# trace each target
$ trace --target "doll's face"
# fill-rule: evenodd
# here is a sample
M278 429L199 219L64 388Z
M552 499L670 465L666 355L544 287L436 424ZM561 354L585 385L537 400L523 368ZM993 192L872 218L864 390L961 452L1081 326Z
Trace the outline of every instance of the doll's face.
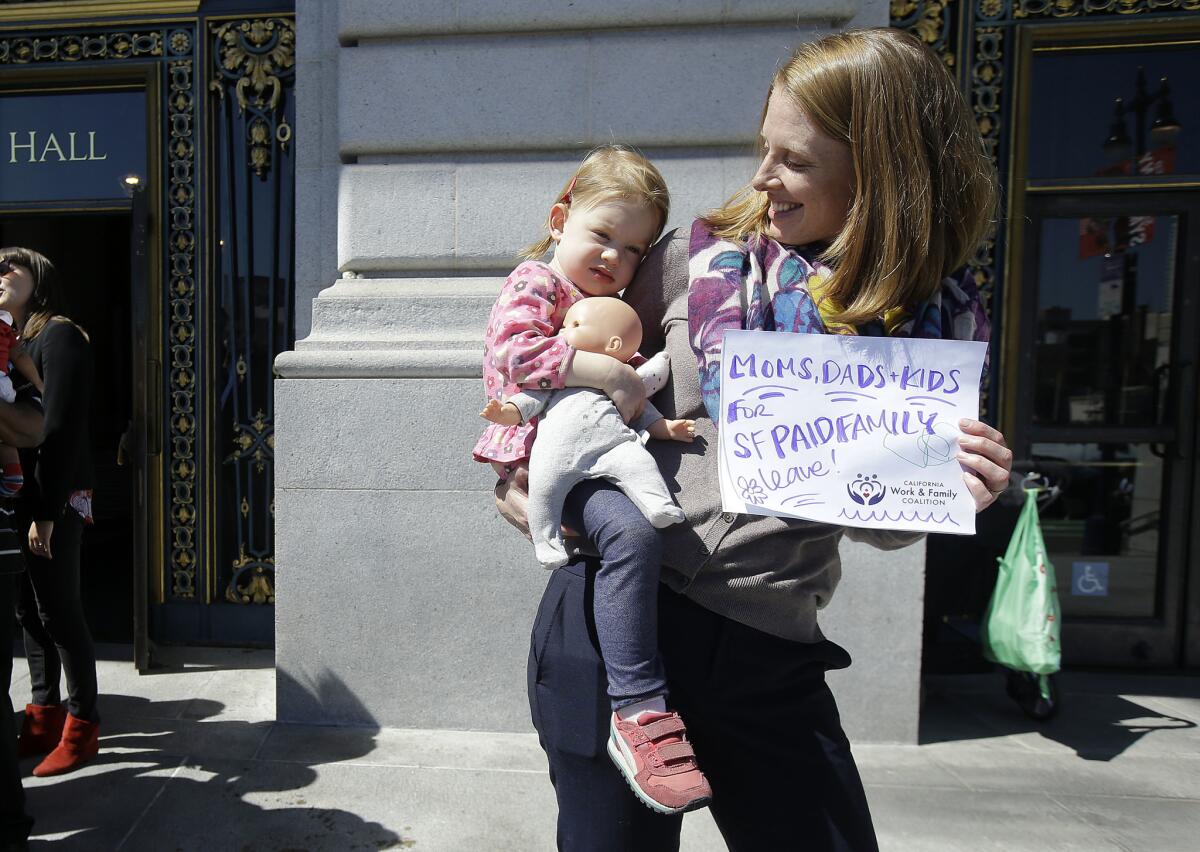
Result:
M624 362L630 358L641 344L642 330L640 321L631 307L618 299L607 297L584 298L572 306L565 316L561 334L572 346L579 350L608 355Z

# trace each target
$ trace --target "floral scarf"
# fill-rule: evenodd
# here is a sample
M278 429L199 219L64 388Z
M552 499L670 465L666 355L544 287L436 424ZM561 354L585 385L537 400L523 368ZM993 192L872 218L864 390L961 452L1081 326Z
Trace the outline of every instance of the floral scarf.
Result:
M988 341L991 329L972 275L967 269L944 279L941 288L924 304L887 311L883 318L856 327L829 319L842 308L822 292L831 275L831 269L814 259L819 250L811 246L790 248L759 234L743 244L714 237L702 219L693 223L689 245L689 279L688 300L689 338L698 363L701 395L710 418L717 424L719 416L721 357L724 332L733 329Z

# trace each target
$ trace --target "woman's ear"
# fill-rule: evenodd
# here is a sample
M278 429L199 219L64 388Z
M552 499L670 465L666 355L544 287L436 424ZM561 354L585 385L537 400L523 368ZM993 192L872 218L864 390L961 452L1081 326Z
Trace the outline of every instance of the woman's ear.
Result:
M562 202L558 202L552 206L548 219L548 226L552 239L557 243L562 237L569 211L568 206Z

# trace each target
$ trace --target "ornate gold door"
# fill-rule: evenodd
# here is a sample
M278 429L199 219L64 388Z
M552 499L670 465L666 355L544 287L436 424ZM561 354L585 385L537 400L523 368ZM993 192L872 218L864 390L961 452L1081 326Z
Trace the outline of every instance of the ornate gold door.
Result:
M166 15L89 23L30 20L37 8L5 9L0 18L0 68L9 73L85 81L125 74L147 97L145 200L146 326L138 365L147 380L133 416L145 424L145 453L150 473L138 522L145 524L146 597L137 612L147 611L148 636L158 641L271 644L274 620L272 359L292 345L294 258L294 20L289 14L262 18L168 14L200 3L159 4ZM113 247L128 259L129 245Z

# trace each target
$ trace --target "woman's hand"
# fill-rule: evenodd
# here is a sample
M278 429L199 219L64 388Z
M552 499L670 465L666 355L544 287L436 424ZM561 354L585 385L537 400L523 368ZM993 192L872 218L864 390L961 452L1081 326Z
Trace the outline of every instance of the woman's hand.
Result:
M528 465L520 464L506 478L499 481L495 487L494 492L497 507L502 517L523 534L526 538L531 540L528 524L527 512L528 500ZM501 467L493 462L493 467Z
M960 449L956 458L967 470L962 474L967 487L975 501L977 513L990 506L1008 486L1013 457L1011 450L1007 447L1004 437L999 431L979 421L965 418L958 423L963 433L959 439Z
M528 503L528 463L521 463L504 479L498 482L494 490L497 507L502 517L523 534L526 538L531 540L528 523L527 511ZM564 537L577 537L578 534L564 525L561 529ZM493 462L493 467L500 468L497 464Z
M35 521L31 524L28 535L29 549L34 555L48 560L52 559L51 540L55 521L45 520L43 521Z

